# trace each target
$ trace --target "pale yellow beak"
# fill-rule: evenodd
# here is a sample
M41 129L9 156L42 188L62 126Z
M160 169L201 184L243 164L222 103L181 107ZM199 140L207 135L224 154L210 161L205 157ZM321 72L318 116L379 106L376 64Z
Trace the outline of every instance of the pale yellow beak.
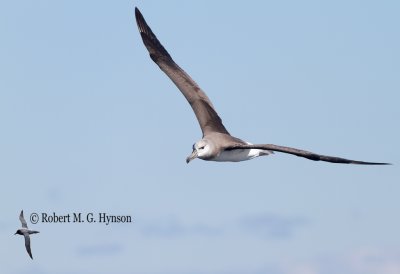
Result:
M196 149L195 148L192 152L186 159L187 164L194 159L198 157L198 153Z

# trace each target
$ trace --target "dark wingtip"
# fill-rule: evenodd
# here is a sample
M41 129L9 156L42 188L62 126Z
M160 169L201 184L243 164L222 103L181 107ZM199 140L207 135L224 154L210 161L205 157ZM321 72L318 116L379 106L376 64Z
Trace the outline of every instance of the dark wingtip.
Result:
M143 16L139 9L136 6L135 9L135 13L136 23L138 27L140 34L145 33L150 36L151 36L152 33L150 28L147 24L146 21Z
M144 21L144 18L142 14L138 8L136 6L135 9L135 15L137 22L142 21Z
M350 164L365 165L392 165L391 163L387 163L373 162L356 161L351 161L353 162L349 162Z
M136 7L135 8L135 16L137 17L138 15L142 15L141 14L140 10Z
M153 59L153 61L157 63L158 58L162 58L169 59L169 61L172 61L172 59L168 52L165 49L161 44L146 22L143 16L137 7L135 7L135 16L138 29L141 36L144 44L148 50L151 58Z
M373 165L392 165L392 163L368 163L366 164Z

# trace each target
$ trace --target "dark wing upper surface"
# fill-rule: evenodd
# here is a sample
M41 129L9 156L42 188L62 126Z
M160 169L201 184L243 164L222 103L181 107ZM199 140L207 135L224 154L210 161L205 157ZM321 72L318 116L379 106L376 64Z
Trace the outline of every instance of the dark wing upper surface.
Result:
M30 242L30 237L28 233L24 233L25 242L25 246L28 253L31 258L32 260L33 258L31 251Z
M369 162L353 160L338 157L322 155L307 151L289 147L275 145L271 144L251 145L238 144L234 144L224 149L228 150L241 149L260 149L280 152L294 155L316 161L322 161L334 163L350 164L371 165L391 165L388 163Z
M221 119L215 110L211 102L207 96L190 76L175 63L169 54L161 44L146 22L139 10L135 7L135 15L138 28L144 44L149 52L151 58L161 69L175 84L185 97L190 104L194 112L202 130L204 136L212 132L217 132L227 134L229 133L224 126Z
M23 228L28 228L27 223L24 218L23 214L23 210L22 209L19 217L19 218Z

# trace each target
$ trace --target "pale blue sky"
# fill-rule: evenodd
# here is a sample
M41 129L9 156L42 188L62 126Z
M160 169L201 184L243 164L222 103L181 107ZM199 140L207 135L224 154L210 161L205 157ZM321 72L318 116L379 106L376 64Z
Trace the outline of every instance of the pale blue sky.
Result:
M399 139L400 95L400 3L396 1L235 1L39 1L4 1L0 3L0 126L1 205L0 238L1 272L15 274L83 273L208 274L400 274L400 200ZM138 33L134 17L134 6L139 7L150 26L178 64L190 74L209 95L229 131L236 136L254 143L275 143L358 160L393 162L394 166L355 166L321 163L281 154L240 163L219 163L196 160L188 165L184 163L193 143L201 138L201 132L190 107L177 89L149 58ZM32 236L33 261L26 255L22 237L12 235L20 225L18 215L23 208L27 217L33 212L58 213L87 212L132 215L133 224L27 224L42 233Z

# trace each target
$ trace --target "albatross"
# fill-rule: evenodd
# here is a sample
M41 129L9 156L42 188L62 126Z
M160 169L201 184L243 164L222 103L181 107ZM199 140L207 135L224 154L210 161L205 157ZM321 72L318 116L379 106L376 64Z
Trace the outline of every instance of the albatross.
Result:
M260 156L264 156L279 152L290 154L316 161L322 161L334 163L368 165L386 165L389 163L369 162L353 160L337 157L318 154L308 151L295 148L271 144L252 144L235 137L230 134L223 124L212 103L205 93L191 77L182 69L176 64L170 55L157 38L146 22L143 16L137 7L135 7L135 15L138 28L144 44L148 51L151 58L160 68L173 82L181 92L192 107L203 134L202 139L196 142L192 148L192 152L186 159L187 164L196 158L208 161L235 162L249 160Z
M26 220L24 218L23 211L22 209L19 218L20 221L22 225L22 228L18 229L14 235L19 234L19 235L23 235L25 240L25 244L26 250L29 255L31 259L33 259L30 242L30 234L34 234L39 233L39 231L29 230L27 224Z

